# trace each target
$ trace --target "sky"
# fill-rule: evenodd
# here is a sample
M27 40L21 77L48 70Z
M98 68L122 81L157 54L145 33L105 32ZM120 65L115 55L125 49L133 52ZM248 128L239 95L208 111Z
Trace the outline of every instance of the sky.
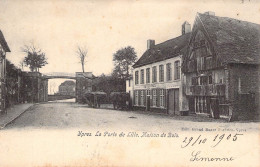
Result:
M11 50L6 56L12 63L18 66L19 62L26 56L21 50L22 46L33 44L42 50L46 55L48 59L48 64L41 69L40 72L65 72L72 73L81 71L81 67L76 52L77 46L85 47L88 51L87 62L85 66L85 71L93 72L94 75L107 74L111 73L113 69L113 54L119 49L123 47L130 46L134 47L138 58L143 54L147 46L146 41L153 38L157 44L167 40L181 35L181 26L184 21L188 21L192 26L197 12L203 13L207 11L214 11L217 16L229 17L260 24L260 0L199 0L195 1L191 0L184 0L180 1L174 0L161 1L149 0L132 0L118 1L112 0L108 1L102 0L97 1L85 0L76 0L72 1L66 0L13 0L9 1L5 0L0 0L0 27ZM54 82L62 82L62 80L58 80Z

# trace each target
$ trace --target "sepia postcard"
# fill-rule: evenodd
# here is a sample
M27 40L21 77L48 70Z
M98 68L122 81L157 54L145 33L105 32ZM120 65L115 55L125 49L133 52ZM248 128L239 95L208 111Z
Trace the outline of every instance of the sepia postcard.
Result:
M82 167L103 166L134 167L138 166L201 167L260 167L260 135L259 131L260 109L259 103L260 87L260 0L164 0L99 0L0 0L0 167Z

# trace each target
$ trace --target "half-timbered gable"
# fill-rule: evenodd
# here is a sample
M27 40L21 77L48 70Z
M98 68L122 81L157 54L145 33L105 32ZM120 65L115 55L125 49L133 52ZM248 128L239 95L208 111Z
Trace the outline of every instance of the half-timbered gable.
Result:
M214 117L222 116L230 118L245 110L238 101L244 98L241 97L252 97L255 102L259 97L259 87L255 88L255 84L259 79L259 68L260 60L259 56L260 50L260 25L248 22L225 17L220 17L216 16L211 11L203 14L198 13L195 19L187 51L187 55L184 59L182 71L183 70L185 78L185 93L189 98L189 110L198 114L207 114ZM245 71L238 72L236 68L240 68ZM247 76L241 74L246 72ZM257 107L257 103L255 103L255 110ZM236 104L232 103L237 100Z

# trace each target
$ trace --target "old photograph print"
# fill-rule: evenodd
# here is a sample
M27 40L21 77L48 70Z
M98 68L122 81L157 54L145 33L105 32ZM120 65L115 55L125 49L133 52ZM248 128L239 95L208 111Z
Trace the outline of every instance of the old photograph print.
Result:
M167 1L145 0L104 1L80 0L71 1L67 0L0 0L0 166L7 167L48 167L131 166L182 166L189 167L206 166L217 167L221 166L230 167L246 166L255 167L260 166L259 138L260 48L260 2L256 0L200 0L196 1L186 0L182 1L172 0Z

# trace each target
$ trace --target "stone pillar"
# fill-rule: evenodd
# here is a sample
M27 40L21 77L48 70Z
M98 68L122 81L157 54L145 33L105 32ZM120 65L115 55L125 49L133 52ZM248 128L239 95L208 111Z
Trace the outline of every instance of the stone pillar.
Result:
M86 73L80 72L76 72L76 102L78 103L82 103L84 99L83 100L84 93L89 92L93 91L92 90L92 81L93 77L92 72L84 72Z

